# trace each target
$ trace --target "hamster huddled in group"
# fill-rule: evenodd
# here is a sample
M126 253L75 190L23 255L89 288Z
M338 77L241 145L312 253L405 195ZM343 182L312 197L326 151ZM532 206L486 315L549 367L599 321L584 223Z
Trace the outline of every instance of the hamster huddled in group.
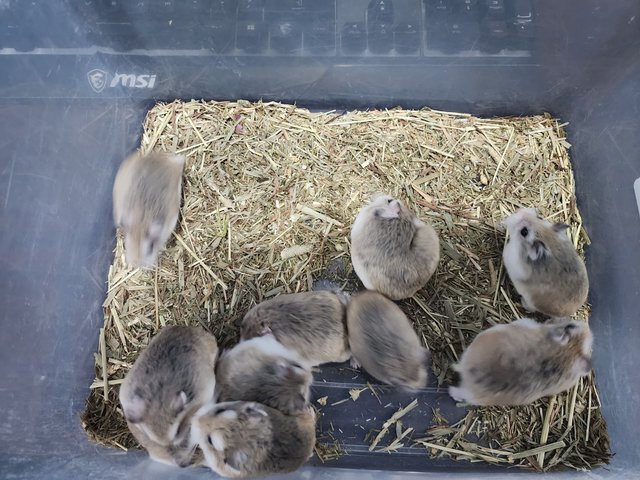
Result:
M119 388L123 415L132 434L154 460L177 466L202 465L225 477L238 478L294 471L312 456L316 439L314 410L310 404L310 388L313 381L312 367L326 363L350 362L382 383L409 390L425 388L429 379L431 354L396 301L413 296L425 286L436 272L440 258L440 240L434 228L417 217L402 201L385 194L377 194L356 214L351 231L351 258L354 271L366 289L351 296L334 290L283 294L264 301L247 311L240 324L240 343L220 353L214 336L198 327L168 326L161 329L139 356ZM504 219L508 237L503 253L503 264L525 310L550 316L545 322L524 318L486 328L465 348L452 368L454 380L448 391L453 400L479 406L510 406L530 404L540 398L566 391L591 370L592 335L586 320L569 319L586 301L589 287L586 267L566 234L567 225L544 220L533 208L522 208ZM122 163L113 188L114 220L125 236L126 261L131 267L151 268L175 227L179 213L184 157L160 153L134 154Z

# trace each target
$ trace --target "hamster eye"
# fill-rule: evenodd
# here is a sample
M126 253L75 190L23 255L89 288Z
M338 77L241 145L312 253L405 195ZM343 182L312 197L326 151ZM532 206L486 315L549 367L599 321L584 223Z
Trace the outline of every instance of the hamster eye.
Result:
M210 435L207 436L207 440L209 444L209 445L213 447L213 443L212 436Z
M390 204L393 202L393 199L391 198L387 200L387 203Z
M520 230L520 234L524 237L526 237L528 235L529 231L527 228L528 227L524 227Z

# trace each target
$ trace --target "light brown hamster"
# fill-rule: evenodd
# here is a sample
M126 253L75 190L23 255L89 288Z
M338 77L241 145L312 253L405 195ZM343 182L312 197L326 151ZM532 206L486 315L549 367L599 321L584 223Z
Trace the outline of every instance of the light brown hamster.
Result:
M347 324L350 348L354 359L367 372L384 383L415 389L426 387L428 379L428 364L431 357L429 350L422 345L407 317L396 304L379 293L370 290L353 296L347 308Z
M509 238L503 252L504 265L515 288L521 296L521 304L527 311L540 312L552 317L571 316L586 302L589 286L586 267L565 232L567 224L553 223L539 217L535 209L529 208L522 208L507 218L504 223L508 230Z
M286 348L275 339L273 335L270 334L241 342L231 349L223 352L218 360L216 368L216 399L220 402L240 400L258 402L279 410L286 414L293 414L306 408L309 402L310 386L313 380L309 365L294 351Z
M524 405L546 396L560 393L572 387L580 377L587 375L591 368L592 335L587 322L562 319L553 319L542 325L529 318L524 318L505 325L496 325L480 333L463 353L459 362L453 367L457 374L457 385L449 387L449 393L454 399L475 405L488 406Z
M113 188L113 212L115 225L123 230L125 238L125 253L127 262L130 266L148 268L153 267L159 252L165 245L176 225L180 209L182 174L185 162L185 156L154 152L144 156L137 152L123 161L116 176Z
M440 249L438 236L433 228L419 219L401 202L388 195L381 194L376 196L358 213L351 231L352 249L351 253L354 270L367 289L379 291L393 300L398 300L410 297L425 285L435 271L440 258Z
M199 444L203 452L206 465L219 475L234 478L291 472L301 467L312 455L316 439L315 430L315 413L310 406L295 415L286 415L277 410L258 403L237 401L205 405L194 418L192 424L193 440Z
M214 336L197 327L169 326L162 329L142 352L127 375L120 388L119 397L128 426L137 441L146 449L154 460L181 466L190 464L195 445L189 444L189 423L191 415L205 403L213 399L215 386L215 364L218 353L217 343Z
M284 347L296 351L310 365L317 365L330 362L344 362L350 358L346 327L346 310L341 297L330 291L316 291L281 295L258 304L245 315L241 325L241 338L245 340L271 333Z

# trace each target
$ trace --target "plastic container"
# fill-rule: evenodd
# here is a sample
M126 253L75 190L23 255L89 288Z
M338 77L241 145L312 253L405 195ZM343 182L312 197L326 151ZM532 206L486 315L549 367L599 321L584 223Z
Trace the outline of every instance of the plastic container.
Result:
M125 453L89 443L78 421L94 374L94 354L102 317L106 272L112 256L111 186L119 161L138 144L144 114L156 99L272 99L317 109L421 106L486 115L550 113L566 121L576 179L578 201L592 244L587 250L595 344L594 361L599 390L615 456L609 468L591 471L590 478L633 478L640 475L640 444L636 438L640 422L640 325L637 318L640 293L640 219L633 184L640 175L640 4L635 0L539 0L452 1L436 0L218 0L212 1L126 0L5 0L0 2L0 345L0 478L211 478L206 469L174 470L151 463L142 452ZM290 478L507 478L525 473L463 462L430 461L424 454L371 455L354 443L351 454L329 467L313 464ZM316 389L317 396L328 389L347 389L359 379L346 379L328 368ZM554 473L553 478L585 477L583 473ZM349 418L359 412L336 409L335 415Z

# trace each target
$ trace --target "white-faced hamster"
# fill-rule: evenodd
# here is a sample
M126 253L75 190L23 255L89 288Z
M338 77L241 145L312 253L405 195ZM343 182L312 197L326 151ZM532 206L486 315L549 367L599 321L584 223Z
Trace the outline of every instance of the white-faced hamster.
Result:
M428 349L422 346L411 324L400 308L393 302L377 292L367 291L353 296L347 308L347 319L349 342L353 358L371 375L384 383L415 389L426 387L428 378L428 363L431 357Z
M379 291L394 300L410 297L426 284L436 270L440 256L439 239L434 229L419 219L401 202L387 195L377 195L358 214L351 230L352 250L352 261L355 272L367 289Z
M115 225L123 230L125 238L126 261L130 266L150 268L154 265L159 251L164 247L176 225L180 207L182 174L186 158L181 155L173 155L155 152L145 156L136 153L124 160L116 176L113 188L113 210Z
M216 399L221 402L238 400L259 402L288 414L293 414L306 408L309 402L310 388L313 378L308 364L294 351L286 348L275 339L273 335L270 334L241 342L231 349L223 352L218 360L216 368Z
M192 423L193 440L199 444L204 454L205 462L213 471L222 476L234 478L291 472L302 466L312 454L315 443L315 413L310 406L295 415L286 415L277 410L258 403L237 401L205 405L196 415Z
M241 325L241 338L245 340L271 333L284 347L296 351L310 365L317 365L330 362L344 362L350 358L346 327L346 308L337 294L327 291L316 291L281 295L258 304L245 315Z
M528 404L542 397L562 392L570 388L591 369L591 354L592 336L587 322L562 319L553 319L542 325L527 317L505 325L496 325L480 333L463 353L459 363L454 366L457 376L457 385L449 387L449 393L454 399L475 405L521 405Z
M218 349L215 337L198 327L169 326L162 329L149 343L139 356L120 387L119 397L129 429L140 444L147 449L152 459L182 466L190 464L194 446L189 443L189 417L205 403L213 399L215 384L215 365Z
M569 316L576 312L586 301L589 285L585 266L565 232L567 224L553 223L538 217L536 211L530 208L524 208L511 215L504 221L509 233L509 240L504 249L503 255L504 265L515 288L522 297L522 306L529 311L537 311L553 317Z

